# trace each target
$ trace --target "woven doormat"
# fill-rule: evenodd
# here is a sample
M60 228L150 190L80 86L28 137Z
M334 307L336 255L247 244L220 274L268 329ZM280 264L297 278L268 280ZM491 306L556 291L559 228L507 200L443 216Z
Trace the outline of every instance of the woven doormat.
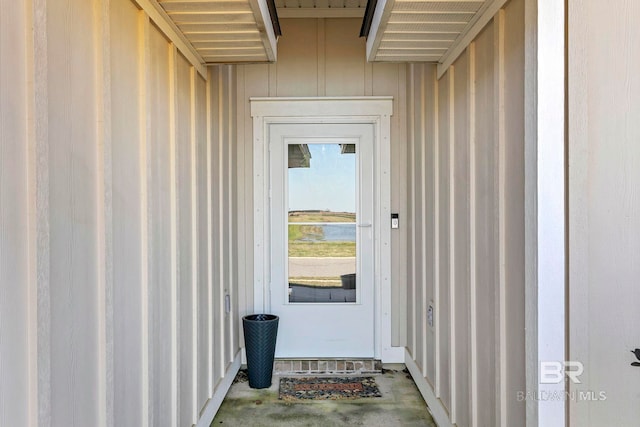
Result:
M280 379L279 392L279 399L284 400L327 400L352 399L374 397L381 397L381 394L373 377L324 377L298 378L284 377Z

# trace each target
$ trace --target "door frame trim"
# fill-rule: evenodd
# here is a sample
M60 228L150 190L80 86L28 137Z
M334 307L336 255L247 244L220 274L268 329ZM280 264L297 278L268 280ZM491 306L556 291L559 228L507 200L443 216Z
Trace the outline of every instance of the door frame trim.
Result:
M391 228L390 224L391 204L391 175L390 118L393 113L393 96L380 97L258 98L250 97L251 113L253 121L253 140L254 250L254 309L256 313L268 312L270 308L270 232L269 147L268 140L270 125L275 124L320 124L324 123L359 124L372 124L374 128L375 199L374 216L375 263L374 278L374 333L375 357L385 362L404 361L403 348L392 347L391 302Z

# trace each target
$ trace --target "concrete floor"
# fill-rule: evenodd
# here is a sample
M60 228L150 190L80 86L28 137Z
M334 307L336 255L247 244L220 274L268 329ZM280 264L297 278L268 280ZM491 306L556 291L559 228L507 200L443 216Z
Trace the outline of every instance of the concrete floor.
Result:
M382 394L382 398L366 398L351 400L335 400L331 401L317 400L292 403L278 400L278 391L279 377L274 375L272 385L269 389L258 390L250 389L247 382L238 382L234 383L219 410L211 426L291 427L314 426L322 427L337 426L365 426L432 427L436 426L418 389L403 365L384 365L383 374L373 374Z

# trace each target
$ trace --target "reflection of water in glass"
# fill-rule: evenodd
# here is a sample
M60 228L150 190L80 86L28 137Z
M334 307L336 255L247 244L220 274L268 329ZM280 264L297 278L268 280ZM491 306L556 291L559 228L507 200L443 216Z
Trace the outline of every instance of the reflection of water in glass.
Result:
M352 223L347 224L323 223L306 224L302 225L298 223L289 223L289 225L296 226L307 227L304 231L304 237L300 239L300 241L311 242L318 242L322 241L329 242L356 242L356 224Z
M323 231L325 241L343 241L356 242L356 224L326 224L321 226Z
M288 273L289 277L289 302L356 302L355 278L356 266L356 215L357 205L356 190L357 186L355 144L326 144L308 143L304 144L290 144L288 148L288 225L289 259Z

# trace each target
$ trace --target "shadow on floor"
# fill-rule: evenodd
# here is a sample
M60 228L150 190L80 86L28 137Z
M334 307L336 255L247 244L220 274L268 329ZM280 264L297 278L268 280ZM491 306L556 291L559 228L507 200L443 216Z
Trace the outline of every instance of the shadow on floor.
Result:
M382 394L381 398L366 398L351 400L320 400L287 402L278 399L278 391L279 377L274 375L272 385L269 389L258 390L250 389L241 371L236 382L232 386L220 408L211 426L242 426L259 427L266 426L289 427L316 426L320 427L339 426L419 426L432 427L436 426L418 389L403 365L384 365L382 374L373 375Z

